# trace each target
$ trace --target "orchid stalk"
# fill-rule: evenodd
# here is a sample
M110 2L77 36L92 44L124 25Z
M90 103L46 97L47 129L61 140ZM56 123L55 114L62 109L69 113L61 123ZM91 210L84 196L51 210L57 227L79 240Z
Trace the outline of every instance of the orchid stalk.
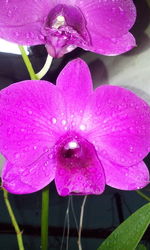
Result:
M4 199L7 209L11 219L11 221L16 233L17 239L19 250L24 250L24 248L22 236L22 232L21 232L18 224L16 219L12 208L8 198L8 192L4 189L3 188Z
M31 79L32 80L37 80L38 78L38 76L37 78L33 68L28 56L27 55L23 46L18 45L19 48L23 59L24 63L25 64Z

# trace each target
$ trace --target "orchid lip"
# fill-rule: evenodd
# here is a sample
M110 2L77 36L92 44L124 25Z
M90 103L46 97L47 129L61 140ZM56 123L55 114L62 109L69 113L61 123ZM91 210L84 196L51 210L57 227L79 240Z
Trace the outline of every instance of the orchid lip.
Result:
M46 46L49 53L50 54L55 57L60 57L64 54L69 52L73 50L77 47L86 47L90 45L90 38L87 30L86 29L86 23L84 18L81 12L78 8L61 4L55 6L50 12L46 20L41 32L45 36L46 42Z
M55 146L55 150L56 172L55 181L57 190L59 194L63 196L70 195L79 195L95 193L93 194L99 194L104 191L105 183L105 178L103 169L100 161L97 155L97 153L93 145L83 137L74 131L64 134L58 141ZM95 176L96 173L96 178Z

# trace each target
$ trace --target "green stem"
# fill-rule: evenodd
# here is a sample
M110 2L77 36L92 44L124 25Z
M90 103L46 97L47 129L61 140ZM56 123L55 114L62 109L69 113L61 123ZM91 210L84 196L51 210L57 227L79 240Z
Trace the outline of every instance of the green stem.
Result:
M40 79L44 77L48 71L51 65L53 58L49 55L48 55L45 63L43 67L40 71L40 73L39 71L36 75L38 79Z
M17 240L19 248L19 250L24 250L23 242L22 237L22 232L21 232L17 222L14 214L9 201L8 198L8 193L4 188L3 191L4 195L4 199L8 212L10 217L14 228L17 236Z
M32 65L27 55L23 46L18 45L19 48L24 62L25 64L31 79L32 80L38 80L38 78L35 73L33 69Z
M136 193L140 195L141 197L150 202L150 197L149 197L142 192L138 190L136 190Z
M42 192L42 205L41 222L41 249L43 250L47 250L48 246L48 223L49 207L49 186L48 186L44 188Z

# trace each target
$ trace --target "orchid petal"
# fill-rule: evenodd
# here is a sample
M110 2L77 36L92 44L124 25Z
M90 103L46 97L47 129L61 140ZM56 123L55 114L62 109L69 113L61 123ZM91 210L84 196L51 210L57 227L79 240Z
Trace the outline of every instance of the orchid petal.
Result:
M93 143L99 152L101 154L109 159L114 162L121 165L128 166L134 165L143 159L147 155L150 150L150 107L141 99L128 90L119 87L113 86L103 86L96 89L94 93L89 100L84 114L83 123L87 125L87 130L85 135L87 139Z
M44 44L45 42L44 37L41 33L41 28L42 28L45 16L47 16L50 10L54 5L54 3L50 1L47 0L37 1L21 0L21 4L16 0L11 1L1 0L0 17L0 37L5 39L9 41L15 42L24 45L29 45Z
M21 2L17 0L13 0L9 1L5 0L1 0L0 17L0 27L5 25L6 26L21 26L27 24L35 23L41 21L43 21L44 17L47 16L50 10L54 5L53 1L45 0L29 1L31 0L21 0Z
M7 162L3 169L2 174L2 184L5 189L9 192L16 194L23 194L35 192L41 189L47 185L54 179L55 175L55 165L52 158L53 155L49 153L44 153L41 157L31 164L26 166L27 165L22 164L22 166L14 165L9 162Z
M127 167L121 166L111 162L104 159L101 159L102 165L103 166L106 178L106 184L112 187L123 190L134 190L145 187L149 182L149 172L147 167L143 161L140 162L133 166Z
M82 138L75 136L73 141L68 139L67 140L67 134L64 138L68 144L59 143L56 157L57 163L55 182L58 193L62 196L73 194L80 194L84 195L91 194L100 194L104 191L105 185L105 178L103 169L101 163L98 158L95 149L91 143ZM66 145L71 144L69 143L74 143L74 140L76 140L77 148L71 149L66 150Z
M87 22L87 28L90 32L94 32L110 38L113 37L119 37L128 32L128 31L133 25L135 21L136 15L136 10L132 0L109 0L105 1L93 0L87 0L86 2L84 1L76 1L77 6L80 8Z
M41 24L40 22L36 22L38 23L26 24L22 26L18 26L10 27L12 26L6 27L0 27L0 37L4 39L12 42L17 43L21 45L33 45L44 44L46 43L45 38L41 33Z
M64 129L62 123L61 124L62 119L65 119L65 109L62 96L59 90L56 91L56 87L50 83L45 81L24 81L9 86L1 91L0 96L0 145L1 153L5 156L7 160L14 164L18 165L23 163L25 165L31 164L34 161L41 155L48 150L54 145L60 134Z
M126 52L130 50L136 46L136 42L132 34L130 33L129 32L121 37L117 38L115 37L114 39L113 37L109 38L101 36L93 32L93 33L89 34L91 35L91 44L93 45L86 48L87 49L94 52L106 55L110 55L110 56L114 55L118 55L122 53Z
M80 59L76 59L69 63L68 63L66 67L62 70L57 79L57 87L62 91L65 101L67 116L67 122L70 124L66 125L73 128L79 128L88 96L92 93L92 81L91 77L90 72L86 64Z

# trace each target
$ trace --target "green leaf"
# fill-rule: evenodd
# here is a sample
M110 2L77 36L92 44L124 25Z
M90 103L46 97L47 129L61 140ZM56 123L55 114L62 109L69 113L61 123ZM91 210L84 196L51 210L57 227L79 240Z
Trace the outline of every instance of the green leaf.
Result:
M150 202L139 209L125 220L122 224L120 224L118 228L114 230L111 234L100 246L97 250L135 250L142 237L148 226L150 222Z
M136 249L137 250L147 250L146 246L142 245L144 244L139 244Z

